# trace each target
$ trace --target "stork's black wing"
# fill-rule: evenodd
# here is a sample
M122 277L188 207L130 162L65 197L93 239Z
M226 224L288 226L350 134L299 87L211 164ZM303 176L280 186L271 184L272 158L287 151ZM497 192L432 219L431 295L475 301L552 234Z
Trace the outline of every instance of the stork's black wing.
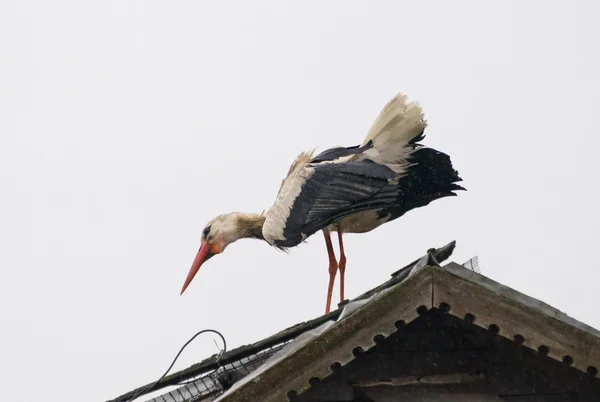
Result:
M314 170L303 185L300 193L293 202L290 213L285 223L284 234L286 240L277 245L284 247L294 246L302 241L303 236L307 237L344 217L360 211L395 206L398 193L397 185L390 181L397 178L396 173L386 166L378 164L370 160L357 161L359 162L315 164L307 167Z

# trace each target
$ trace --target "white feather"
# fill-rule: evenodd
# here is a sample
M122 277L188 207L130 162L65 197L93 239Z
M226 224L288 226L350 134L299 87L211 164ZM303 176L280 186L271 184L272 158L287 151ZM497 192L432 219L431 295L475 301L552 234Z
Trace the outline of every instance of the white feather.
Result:
M304 184L314 172L314 168L309 167L306 162L296 165L295 169L289 174L282 184L281 188L273 205L266 214L266 219L263 226L262 232L265 240L272 244L276 241L285 241L284 230L292 208L296 199L300 194Z
M361 159L368 158L378 163L385 164L398 173L403 173L407 165L407 159L413 151L412 147L407 146L409 142L423 132L427 125L421 106L416 102L409 102L407 96L402 94L396 94L384 107L373 123L361 145L365 145L369 140L373 140L373 147L354 159Z

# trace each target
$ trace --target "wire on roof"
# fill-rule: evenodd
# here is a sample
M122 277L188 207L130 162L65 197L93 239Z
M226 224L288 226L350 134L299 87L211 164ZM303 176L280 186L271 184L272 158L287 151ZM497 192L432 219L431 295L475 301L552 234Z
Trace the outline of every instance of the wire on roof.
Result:
M217 334L221 339L223 343L223 349L221 350L217 359L217 364L227 349L226 341L224 337L221 333L216 330L210 329L206 329L198 332L193 336L182 346L177 354L171 364L162 376L156 381L150 385L140 390L131 397L127 402L131 402L143 395L151 391L161 380L167 376L169 372L172 368L183 351L195 338L201 334L205 333L210 332Z

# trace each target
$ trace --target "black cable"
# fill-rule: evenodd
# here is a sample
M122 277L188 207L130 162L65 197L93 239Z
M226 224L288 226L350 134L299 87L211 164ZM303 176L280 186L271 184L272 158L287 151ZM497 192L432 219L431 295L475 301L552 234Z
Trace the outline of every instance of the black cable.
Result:
M222 339L223 343L223 349L219 357L226 352L226 341L223 335L219 332L215 330L211 329L206 329L198 332L185 343L181 348L175 357L173 361L169 367L166 371L157 381L150 385L142 389L133 395L127 402L131 402L137 398L147 393L159 383L167 375L174 365L180 355L187 346L199 335L207 332L211 332L217 334Z

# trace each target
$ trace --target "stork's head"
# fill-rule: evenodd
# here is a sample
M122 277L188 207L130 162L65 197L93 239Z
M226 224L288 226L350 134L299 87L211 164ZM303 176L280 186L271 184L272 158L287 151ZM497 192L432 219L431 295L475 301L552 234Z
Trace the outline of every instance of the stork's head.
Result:
M200 248L193 262L187 277L181 291L182 295L204 262L216 255L222 253L228 245L244 237L256 237L252 233L262 232L262 222L255 222L258 215L253 215L238 213L230 213L228 214L220 215L208 222L202 232Z

